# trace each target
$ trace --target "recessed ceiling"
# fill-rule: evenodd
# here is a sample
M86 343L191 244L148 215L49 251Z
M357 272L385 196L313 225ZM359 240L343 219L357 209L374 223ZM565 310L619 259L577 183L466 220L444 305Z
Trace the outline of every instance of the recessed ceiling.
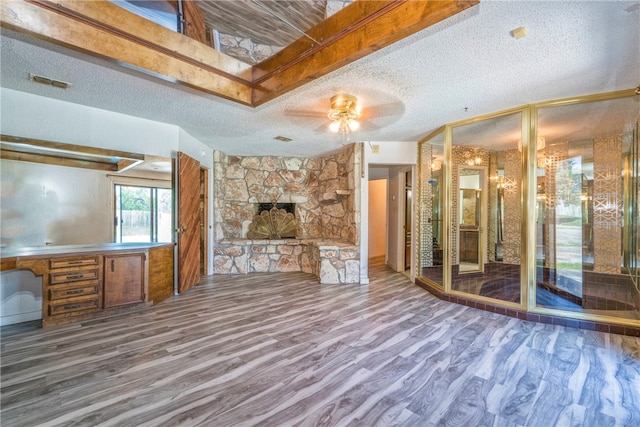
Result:
M288 114L293 111L321 112L328 109L331 95L343 92L354 94L364 107L391 104L401 107L398 114L369 118L373 126L353 134L352 141L417 141L441 125L525 104L552 99L633 88L640 84L640 53L638 49L640 12L639 1L594 1L506 2L485 0L478 5L420 32L384 48L255 108L242 105L127 68L106 60L66 49L7 29L2 30L0 67L3 91L1 100L3 133L9 133L13 123L24 114L51 114L46 105L31 103L28 111L18 107L21 92L112 111L178 126L194 138L216 150L238 155L272 155L312 157L338 149L342 144L340 137L322 129L327 120L319 115L306 118ZM29 72L72 83L72 88L65 90L29 82ZM527 27L527 36L517 40L509 32L520 26ZM288 142L273 141L279 134L294 139ZM32 137L43 137L44 129L34 129ZM56 140L65 140L61 130Z
M256 0L234 1L199 0L197 4L203 12L205 21L209 27L223 33L248 38L257 43L283 47L303 36L276 16L280 16L295 27L305 32L324 19L327 5L326 1L297 0L293 1Z

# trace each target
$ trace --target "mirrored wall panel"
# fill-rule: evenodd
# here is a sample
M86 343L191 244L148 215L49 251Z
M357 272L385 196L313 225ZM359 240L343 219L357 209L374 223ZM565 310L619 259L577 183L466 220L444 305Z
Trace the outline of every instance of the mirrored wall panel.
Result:
M453 128L451 164L452 169L451 214L450 222L451 232L451 290L516 303L520 303L521 247L521 214L522 146L521 140L522 112L517 112Z
M418 251L416 259L419 260L419 270L418 275L429 280L441 288L443 284L443 263L444 245L443 214L442 210L444 198L443 174L444 170L444 134L440 133L427 142L420 144L419 153L419 175L418 184L420 199L418 213L419 237Z

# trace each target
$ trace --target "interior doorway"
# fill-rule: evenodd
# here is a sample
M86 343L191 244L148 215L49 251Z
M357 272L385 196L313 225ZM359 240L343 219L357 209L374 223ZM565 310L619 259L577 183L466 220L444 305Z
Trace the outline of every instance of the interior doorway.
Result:
M388 179L377 179L375 180L370 180L368 184L369 195L368 202L369 209L368 220L368 233L369 237L368 244L369 258L376 262L386 262L387 246L387 203L388 183Z
M381 261L394 271L411 276L414 261L413 250L414 246L413 225L413 202L415 195L413 191L415 171L415 165L369 165L368 205L368 241L369 261Z

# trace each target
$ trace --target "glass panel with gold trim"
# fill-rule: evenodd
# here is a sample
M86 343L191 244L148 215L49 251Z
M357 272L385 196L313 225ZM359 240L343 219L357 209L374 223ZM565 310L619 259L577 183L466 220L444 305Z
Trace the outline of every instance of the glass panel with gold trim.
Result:
M443 169L444 147L444 134L440 133L429 140L420 144L419 149L419 170L420 176L418 182L420 194L420 200L418 216L419 228L419 247L418 258L420 267L418 274L422 277L442 287L443 283L443 252L444 246L442 205L443 201Z
M640 295L637 282L638 240L638 145L637 124L640 113L640 96L546 107L538 110L537 190L536 283L536 305L540 307L634 319L640 319Z
M451 290L516 303L520 303L521 247L521 204L522 154L521 150L522 112L516 112L454 127L452 133L451 231L452 262L451 267Z

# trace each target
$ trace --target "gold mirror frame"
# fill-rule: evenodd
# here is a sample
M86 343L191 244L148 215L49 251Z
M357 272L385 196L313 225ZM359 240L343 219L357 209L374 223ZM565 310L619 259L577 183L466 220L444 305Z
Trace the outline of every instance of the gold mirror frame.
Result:
M452 131L455 127L466 125L510 114L521 113L521 135L523 159L522 164L522 183L523 199L522 209L525 213L521 220L521 251L522 255L521 276L521 296L519 304L451 290L451 252L450 248L451 232L451 211L448 202L442 205L443 232L443 285L436 283L421 275L421 271L418 271L418 278L434 288L442 290L446 294L493 305L516 309L537 314L565 317L579 320L598 321L640 328L640 321L598 314L574 312L559 309L536 306L536 179L536 145L529 142L535 141L537 136L538 110L542 108L616 99L639 95L634 88L625 90L542 102L518 107L444 125L418 141L418 153L422 153L422 144L426 144L440 134L444 133L444 157L443 168L444 200L451 200L451 188L448 184L452 182L451 161L452 141L453 143ZM423 176L421 171L424 161L419 155L418 170L419 176ZM422 233L420 221L418 221L418 236ZM421 253L423 248L417 247L417 254ZM418 199L418 206L422 206L422 201ZM421 197L420 191L417 197Z

